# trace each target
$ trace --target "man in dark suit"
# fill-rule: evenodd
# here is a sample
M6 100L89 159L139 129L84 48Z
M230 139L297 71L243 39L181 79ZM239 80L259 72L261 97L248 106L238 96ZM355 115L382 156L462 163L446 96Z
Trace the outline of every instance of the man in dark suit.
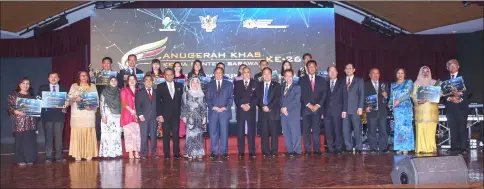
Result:
M446 115L451 134L451 151L459 153L468 153L469 148L468 146L467 121L469 110L469 103L468 99L471 93L467 85L467 91L456 91L452 93L452 95L444 97L444 102ZM447 61L446 65L449 75L445 76L442 80L454 79L458 77L462 77L462 74L459 73L459 62L455 59Z
M258 101L256 94L257 84L251 77L251 71L249 67L245 67L242 71L242 75L243 79L235 82L234 87L234 100L236 107L236 112L238 131L238 146L239 158L243 158L245 151L245 128L247 125L247 135L249 148L249 154L251 157L255 157L255 152L256 118L256 108Z
M311 155L311 142L313 145L313 150L315 155L321 155L320 147L320 121L324 116L323 108L325 100L327 93L327 87L326 82L324 78L315 74L317 67L317 62L313 60L309 60L306 65L308 74L302 77L299 82L301 87L301 98L303 129L303 137L304 143L305 155ZM310 134L312 129L312 141L311 139Z
M365 89L364 87L365 94L365 98L371 95L377 95L377 106L374 108L369 106L365 99L365 108L367 121L368 131L368 137L370 145L370 149L372 153L376 152L377 150L383 152L387 152L388 141L387 126L388 108L387 104L388 100L388 85L380 80L380 73L378 68L372 68L369 73L370 81L365 82ZM378 140L377 137L377 128L378 130Z
M342 149L342 118L345 118L347 115L347 92L345 86L344 80L338 79L337 78L338 73L335 66L328 67L328 71L329 79L327 82L328 89L326 99L324 105L324 115L323 113L324 121L325 135L326 143L329 153L338 154Z
M118 85L120 88L124 87L124 84L127 79L128 75L133 74L141 74L144 72L136 67L137 63L137 59L136 55L132 54L128 56L128 63L129 67L125 69L121 69L117 77L118 79Z
M308 74L307 69L307 64L309 60L312 60L312 55L308 53L305 53L302 58L303 58L304 64L304 66L299 69L297 73L298 77L300 77L300 78Z
M254 79L256 82L260 82L264 79L262 77L263 73L262 72L264 68L269 67L267 60L263 59L265 60L260 60L259 64L260 72L254 75Z
M216 64L216 68L223 68L221 69L225 70L225 64L222 62L220 62ZM227 80L230 78L225 75L223 75L223 80ZM215 75L211 77L211 80L215 80Z
M151 150L151 156L155 159L159 159L159 158L156 152L157 150L157 131L158 125L156 122L156 103L153 97L156 97L156 92L153 88L153 79L150 75L144 76L144 87L140 91L136 93L135 104L137 115L140 121L141 153L142 157L140 158L145 159L148 155L148 135L150 136Z
M258 114L258 119L260 123L261 131L261 146L262 152L265 157L272 155L273 157L277 156L278 150L278 143L279 129L278 129L280 117L280 110L281 88L279 83L272 81L272 71L268 66L262 70L263 76L263 81L258 84L257 96L259 103L259 110L263 110ZM269 135L271 136L271 141L269 145Z
M45 139L46 157L46 164L55 161L60 162L64 162L66 161L62 156L63 145L62 141L65 118L65 109L53 108L43 108L41 114L42 124L44 128ZM52 92L67 92L67 90L63 87L58 84L59 80L59 74L55 72L50 72L48 78L49 84L40 86L38 95L41 96L43 91ZM53 153L55 148L55 154Z
M179 154L180 149L179 140L179 130L181 111L181 102L183 90L183 84L174 81L174 71L170 68L166 68L164 72L166 81L157 85L156 94L156 110L158 117L155 119L162 124L163 130L163 150L165 159L170 159L170 134L173 139L173 153L175 159L181 159L181 156Z
M300 125L301 105L301 90L300 86L294 83L294 73L292 69L284 70L284 83L281 100L281 121L285 144L286 144L287 151L286 155L291 157L300 155L302 150L301 149L301 129Z
M231 107L233 102L233 84L229 81L223 79L224 71L221 67L217 67L214 72L215 79L210 82L207 86L207 96L209 127L211 149L211 153L210 158L215 158L218 156L219 148L219 138L220 140L220 154L225 158L229 158L228 151L228 147L229 121L232 115Z
M361 153L362 147L362 127L361 116L363 112L364 102L365 97L364 88L364 83L362 79L354 76L355 69L352 64L347 64L345 67L345 72L346 76L345 79L346 87L348 98L347 105L348 103L347 112L347 116L343 120L343 135L346 149L349 153L353 151L353 140L351 135L352 127L356 143L355 150L356 153Z

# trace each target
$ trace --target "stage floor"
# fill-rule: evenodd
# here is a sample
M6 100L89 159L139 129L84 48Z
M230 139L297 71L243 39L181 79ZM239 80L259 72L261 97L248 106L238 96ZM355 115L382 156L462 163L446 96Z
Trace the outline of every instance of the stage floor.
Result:
M240 160L234 154L228 159L222 159L210 160L206 158L201 161L150 159L144 160L130 160L125 158L116 160L103 160L95 159L91 161L74 162L70 157L66 163L55 163L47 164L43 163L44 157L41 153L39 159L42 163L24 167L19 167L13 164L13 155L1 155L1 188L29 187L34 188L40 187L55 188L78 187L84 188L91 187L116 188L129 187L141 188L158 187L170 188L179 187L222 188L270 188L330 187L335 186L344 186L387 187L399 187L391 184L390 174L395 163L406 156L387 154L348 154L313 156L292 158L281 156L273 158L263 158L260 154L254 159L246 157ZM439 188L447 187L482 188L483 174L483 152L478 150L474 150L464 156L469 169L470 183L461 185L442 184L438 186L431 186Z

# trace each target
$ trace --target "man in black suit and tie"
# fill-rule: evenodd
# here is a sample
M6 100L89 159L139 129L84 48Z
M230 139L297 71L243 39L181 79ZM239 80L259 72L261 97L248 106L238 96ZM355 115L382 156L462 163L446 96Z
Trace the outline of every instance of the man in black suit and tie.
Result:
M234 87L234 101L236 105L236 117L238 129L238 146L239 158L243 158L245 151L245 128L247 125L247 135L249 148L249 154L251 157L255 157L255 146L256 124L256 108L258 101L256 94L257 84L251 77L251 71L249 67L245 67L242 71L242 75L243 79L235 82Z
M377 150L383 152L387 152L388 141L387 126L388 108L387 104L388 100L388 85L380 80L380 73L378 68L372 68L369 73L370 81L365 82L365 98L371 95L377 95L377 106L373 108L368 105L365 99L365 109L367 121L368 129L368 138L369 140L371 153L375 153ZM377 128L378 130L378 139L377 136Z
M253 79L257 82L262 82L263 80L262 75L264 74L262 73L264 68L269 67L267 60L263 59L265 60L260 60L259 64L260 72L256 74L255 74Z
M328 89L326 99L324 105L324 112L323 116L324 118L325 136L329 153L338 154L342 149L342 141L343 137L342 132L342 118L345 118L347 115L347 92L345 89L346 86L343 80L337 78L338 73L335 66L328 67L328 71L329 79L327 82Z
M263 81L258 84L257 96L259 103L259 110L263 110L258 114L261 130L261 146L262 152L265 157L272 155L273 157L277 156L278 150L279 123L280 117L280 111L281 87L279 83L272 81L272 71L268 66L262 70L263 76ZM271 136L271 141L269 145L269 135Z
M153 97L156 97L156 91L153 90L153 79L150 75L146 75L143 80L144 80L144 87L140 91L136 93L135 104L137 115L140 121L141 153L142 157L140 158L145 159L148 155L148 135L150 136L151 152L151 156L155 159L159 159L157 153L157 129L156 114L157 116L156 107L156 103Z
M156 120L162 124L163 130L163 150L165 159L170 159L170 134L173 139L173 151L175 159L181 159L181 156L179 154L180 149L179 144L179 130L181 111L181 102L183 90L183 84L174 81L174 71L170 68L166 68L164 72L166 82L157 85L156 94L156 106L158 118L157 116Z
M325 79L315 74L317 67L317 62L313 60L309 60L306 65L308 74L301 78L299 82L301 87L302 118L303 124L303 137L304 143L305 155L311 155L311 142L313 145L313 150L315 155L321 155L320 146L320 120L324 118L323 109L324 104L327 93L327 85ZM312 141L311 139L310 134L312 129Z
M66 161L62 156L63 145L62 141L65 118L65 109L53 108L43 108L41 114L42 124L44 128L45 139L46 157L46 164L55 161L60 162L64 162ZM42 91L53 92L67 92L67 90L63 87L58 84L59 80L59 74L55 72L50 72L48 78L49 84L40 86L38 95L42 97ZM53 153L55 148L55 154Z
M346 87L348 98L347 105L348 103L347 112L347 116L343 120L343 135L345 143L346 150L349 152L353 151L353 140L351 135L352 127L356 143L355 150L356 153L361 153L362 147L362 127L361 116L363 112L364 102L365 97L364 88L364 84L363 79L354 76L355 69L352 63L345 66L345 72L346 76L345 79Z
M144 72L136 67L137 63L137 56L133 54L132 54L128 56L128 63L129 67L125 69L121 69L117 77L118 79L118 86L121 88L125 87L124 86L124 84L127 79L128 75L133 74L141 74Z
M451 151L459 153L468 153L469 148L468 146L467 121L469 110L469 104L468 99L471 93L466 85L467 91L457 91L453 92L451 96L444 97L444 102L446 115L451 134ZM447 61L446 66L449 74L441 80L455 79L462 76L459 72L459 62L455 59Z

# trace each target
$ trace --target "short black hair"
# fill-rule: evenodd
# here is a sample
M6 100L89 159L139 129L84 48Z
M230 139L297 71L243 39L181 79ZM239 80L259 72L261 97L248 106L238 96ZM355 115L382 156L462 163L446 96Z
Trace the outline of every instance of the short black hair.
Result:
M262 69L261 73L262 73L266 70L269 70L272 75L272 69L268 67L266 67Z
M317 62L314 60L309 60L306 65L309 66L310 63L311 65L311 63L315 65L316 66L317 66Z
M225 68L225 64L222 62L220 62L216 64L216 67L220 66L218 65L223 65L224 69Z
M174 75L174 70L171 68L168 67L164 69L164 71L165 75L167 71L171 71Z
M219 69L223 72L221 73L224 74L224 69L219 67L215 67L214 72L215 75L216 70Z
M128 59L131 57L135 57L136 61L137 60L137 56L133 54L129 54L131 55L128 55Z
M53 71L49 73L48 76L49 77L54 74L57 74L58 77L60 77L60 74L57 72Z
M145 75L143 79L143 81L147 80L145 79L149 77L153 82L153 77L150 75Z
M305 53L305 55L304 53L302 57L303 59L307 56L311 57L309 58L312 59L312 55L309 53Z
M104 57L102 60L103 63L105 60L109 60L109 61L112 65L112 58L108 57Z
M337 70L336 66L330 66L327 68L327 72L329 72L329 69L333 67L334 68L336 69L337 72Z
M259 65L263 62L267 62L267 63L269 62L265 59L263 59L259 61Z
M151 62L151 64L157 63L161 64L161 61L158 59L153 59Z
M288 72L290 72L294 77L294 71L291 69L286 69L285 71L284 69L284 73L283 71L284 75Z

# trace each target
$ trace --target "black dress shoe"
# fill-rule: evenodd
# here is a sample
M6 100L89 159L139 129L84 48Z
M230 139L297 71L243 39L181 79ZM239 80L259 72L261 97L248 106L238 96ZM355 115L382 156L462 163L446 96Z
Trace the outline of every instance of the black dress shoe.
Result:
M297 157L301 156L301 154L296 152L294 152L293 154L292 152L292 157Z
M210 159L215 159L217 156L218 155L212 154L210 155Z
M386 149L380 152L384 153L388 153L389 151L390 150Z
M179 160L183 158L179 155L174 155L174 159Z
M263 153L263 157L270 157L270 154L268 153Z
M355 153L360 154L363 152L360 150L355 150Z
M255 158L256 157L255 153L250 153L249 156L253 158Z
M240 158L238 159L241 159L245 156L244 155L243 153L239 153L238 157Z
M296 154L298 154L293 152L288 154L290 158L291 157L295 157Z
M67 160L62 158L61 159L57 159L56 162L67 162Z
M222 157L228 159L229 157L229 155L227 154L223 154Z
M307 151L303 153L305 154L303 155L307 156L311 155L311 153Z
M45 163L52 163L52 160L51 159L47 159L46 158Z
M374 154L375 153L378 151L374 150L370 150L370 153Z
M317 155L322 155L322 152L318 151L316 151L312 154Z

